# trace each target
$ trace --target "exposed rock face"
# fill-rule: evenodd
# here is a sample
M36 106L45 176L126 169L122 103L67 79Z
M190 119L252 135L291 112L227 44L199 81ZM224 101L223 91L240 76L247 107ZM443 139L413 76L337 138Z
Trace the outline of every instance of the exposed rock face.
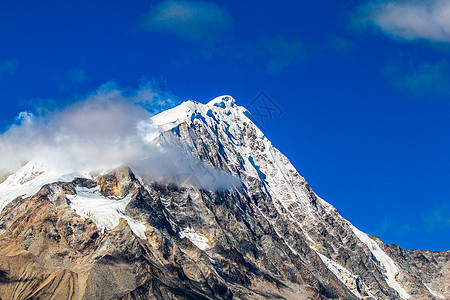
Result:
M177 180L157 181L137 176L130 168L123 166L107 173L89 178L72 178L64 181L50 180L36 193L12 200L10 189L3 187L9 198L2 199L0 186L0 202L6 204L0 216L0 299L264 299L268 298L291 299L450 299L449 252L404 250L394 245L385 245L379 239L365 235L340 216L334 208L316 195L287 159L271 144L251 121L246 110L235 105L232 97L220 97L205 105L189 102L155 117L150 121L159 125L161 130L156 142L178 148L185 154L184 159L193 167L190 176L179 174ZM38 167L24 166L19 179L30 178L24 185L32 186L33 180L41 180L46 173L31 177ZM14 186L11 175L2 185ZM207 173L212 166L223 173ZM224 185L224 178L235 178Z
M393 258L398 265L401 271L400 276L404 277L405 284L412 296L421 299L448 299L450 294L450 251L440 252L434 252L423 250L405 250L395 245L385 245L378 239L376 239L377 242L389 256ZM424 291L430 292L431 296L422 292Z

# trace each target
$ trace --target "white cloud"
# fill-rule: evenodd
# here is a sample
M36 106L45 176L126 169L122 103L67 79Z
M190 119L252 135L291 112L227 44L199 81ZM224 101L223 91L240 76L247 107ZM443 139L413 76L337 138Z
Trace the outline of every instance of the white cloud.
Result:
M46 113L37 116L30 112L21 112L16 119L16 123L0 136L0 168L4 171L15 171L23 161L34 159L43 160L56 166L64 166L75 171L80 171L86 169L102 169L123 163L133 163L142 158L142 154L148 151L152 152L139 135L136 126L140 121L148 119L151 115L143 106L152 106L152 100L159 104L160 100L150 86L143 86L138 91L120 90L113 82L104 85L93 94L63 109L52 110L40 109ZM168 97L165 104L170 106L173 102ZM148 97L141 97L144 93Z
M386 34L396 38L408 40L422 39L437 42L450 42L450 0L408 1L394 1L371 2L360 7L359 16L360 23L374 26Z
M169 33L180 36L189 40L197 40L213 38L223 30L231 27L233 20L229 13L223 8L215 4L201 1L197 2L183 1L164 1L154 6L144 17L142 21L142 25L145 29L153 31L160 31Z
M136 173L152 180L170 180L176 176L188 174L195 182L190 182L204 188L225 188L233 186L237 182L234 178L218 170L190 161L187 154L178 149L167 146L159 146L148 141L148 135L157 136L159 130L152 122L150 118L153 114L175 105L172 94L160 91L147 82L136 90L119 89L112 81L102 86L93 94L65 108L49 110L45 108L41 108L45 113L38 115L28 111L20 112L14 124L5 132L0 135L0 175L16 171L24 162L32 159L43 162L51 167L68 172L82 173L108 170L123 164L129 165Z

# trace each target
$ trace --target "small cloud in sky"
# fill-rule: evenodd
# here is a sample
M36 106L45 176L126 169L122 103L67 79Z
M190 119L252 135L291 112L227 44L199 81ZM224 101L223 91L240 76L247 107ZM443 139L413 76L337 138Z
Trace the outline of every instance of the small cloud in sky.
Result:
M8 74L10 75L14 73L16 69L17 63L17 61L15 60L6 60L4 61L0 61L0 75L3 74Z
M442 229L450 227L450 206L448 205L442 204L444 205L437 206L427 212L423 215L423 220L425 225L425 229L428 231L433 231Z
M72 83L75 84L83 84L88 82L88 77L86 73L82 70L78 68L73 68L66 71L66 79Z
M401 224L397 229L398 234L401 235L408 235L415 232L416 230L416 228L409 224Z
M374 231L374 233L379 234L384 234L388 232L393 233L400 236L404 236L408 235L417 231L417 228L409 224L394 224L391 219L383 219L380 225Z
M256 52L262 59L266 61L266 66L268 73L273 74L281 73L284 69L292 65L305 58L305 48L302 42L297 39L288 39L282 36L275 37L263 37L252 51L248 54L253 56Z
M76 67L71 67L73 68L69 68L48 74L48 78L52 84L55 84L58 89L65 92L70 91L68 92L74 93L79 92L79 89L89 83L89 77L85 71L81 69Z
M391 230L391 225L392 223L390 219L385 219L387 218L383 219L381 225L374 231L377 233L384 233L390 230Z
M164 1L154 6L143 18L141 24L144 29L151 31L156 31L169 33L191 40L213 39L224 30L230 28L233 23L233 19L226 9L216 4L200 1Z
M295 65L307 58L309 52L306 46L301 40L294 37L292 38L288 38L282 35L269 36L263 35L252 41L247 41L247 44L242 45L234 44L229 47L223 48L218 51L223 51L223 55L228 56L232 56L239 60L252 63L259 66L260 65L265 67L267 73L274 75L280 74L282 72L286 69Z
M385 34L398 39L411 40L421 39L436 42L450 42L450 1L446 0L438 0L420 1L416 0L404 1L389 0L391 1L380 1L370 2L359 7L358 14L356 18L358 26L373 26Z
M354 46L353 42L349 40L339 36L334 35L330 35L325 43L325 46L327 50L334 52L342 53L346 53L353 49L355 47Z
M234 65L241 67L246 64L248 64L253 67L261 68L270 75L277 75L289 68L296 65L309 57L312 50L299 39L295 37L286 37L282 35L276 35L272 36L262 35L242 42L236 42L222 41L221 46L213 45L205 45L201 48L189 49L183 57L173 61L170 66L178 68L181 66L193 65L201 61L212 61L218 58L227 59Z
M396 63L389 64L383 70L386 75L391 81L394 87L407 91L411 95L420 97L427 96L435 96L450 95L450 66L449 62L445 60L442 60L435 63L424 63L417 65L409 65L407 66Z

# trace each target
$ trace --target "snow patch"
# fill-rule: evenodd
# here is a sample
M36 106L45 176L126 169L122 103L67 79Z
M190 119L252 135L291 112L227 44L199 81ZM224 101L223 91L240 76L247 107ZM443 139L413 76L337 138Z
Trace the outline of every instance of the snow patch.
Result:
M180 238L184 238L184 237L188 239L196 246L200 249L204 251L210 248L209 244L208 243L208 238L202 234L196 232L194 229L188 227L184 229L179 233Z
M396 280L396 277L399 272L398 268L394 263L392 259L383 251L375 241L370 238L364 233L349 223L350 227L358 238L367 246L378 262L382 265L386 272L384 275L386 276L385 280L390 287L397 291L400 296L404 299L408 299L411 297L404 289Z
M50 169L45 163L31 160L15 173L9 176L4 182L0 184L0 211L11 202L18 197L29 197L34 195L46 184L60 181L65 182L69 182L81 175L73 173L68 173L62 170Z
M357 276L353 275L352 273L342 266L336 262L323 255L315 249L313 248L327 267L352 293L356 296L361 299L363 297L358 290L357 280Z
M100 192L100 188L98 186L90 189L78 187L76 189L77 195L67 195L70 202L70 207L76 211L80 216L92 219L99 229L103 232L110 230L119 225L120 218L125 219L134 233L139 237L146 239L145 233L146 227L143 222L137 221L124 214L125 209L131 199L131 195L119 200L111 199L103 196Z

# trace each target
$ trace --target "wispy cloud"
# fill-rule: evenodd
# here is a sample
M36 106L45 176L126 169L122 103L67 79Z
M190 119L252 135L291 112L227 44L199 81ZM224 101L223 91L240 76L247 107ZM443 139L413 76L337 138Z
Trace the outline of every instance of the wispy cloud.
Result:
M376 234L377 233L384 233L390 230L391 230L392 225L392 221L389 219L385 218L384 220L383 218L381 225L377 226L379 227L375 229Z
M450 227L450 206L448 205L443 204L435 207L424 214L423 219L425 225L425 229L429 231L433 231Z
M374 231L374 233L379 234L384 234L388 232L393 233L400 236L404 236L408 235L417 231L417 227L415 227L409 224L394 224L391 219L383 219L380 225Z
M353 49L355 45L354 45L352 41L342 37L334 35L330 35L324 44L320 45L319 49L323 51L323 49L327 50L328 52L335 53L340 53L342 54L347 53Z
M438 0L420 1L416 0L402 1L391 0L389 1L379 1L367 3L359 8L357 19L359 25L367 25L375 27L385 34L398 39L411 40L422 39L437 42L450 42L450 1L446 0Z
M281 35L276 37L263 37L257 44L253 45L254 49L251 49L248 54L251 56L257 54L264 61L266 61L266 66L268 73L275 74L281 73L286 68L295 64L305 58L306 52L304 45L297 39L287 39Z
M184 1L164 1L154 6L143 18L141 23L144 28L151 31L158 31L173 34L189 40L198 40L214 38L224 30L230 28L233 23L233 19L226 9L216 4L200 1L196 2Z
M450 94L450 66L449 62L445 60L442 60L435 63L428 63L404 65L397 63L391 63L384 68L384 72L396 88L407 91L411 95L420 97L427 96L437 96Z
M83 84L89 81L87 80L89 79L86 73L82 70L78 68L73 68L66 71L66 79L70 82L76 84Z
M17 61L15 60L6 60L4 61L0 61L0 76L3 72L3 74L12 74L15 72L17 64Z
M89 82L89 78L85 71L81 69L77 68L70 68L65 71L65 73L56 75L55 73L53 77L53 78L56 83L58 84L60 89L64 91L69 91L76 90L76 88L84 85Z
M281 73L287 69L294 66L309 57L311 50L299 39L295 38L288 38L282 35L269 36L265 35L250 40L246 40L244 43L234 42L232 43L226 42L219 45L207 45L199 49L192 50L184 57L171 63L173 67L177 67L194 64L200 61L217 59L218 57L232 60L240 65L247 64L253 67L262 68L262 70L272 75L276 75Z

